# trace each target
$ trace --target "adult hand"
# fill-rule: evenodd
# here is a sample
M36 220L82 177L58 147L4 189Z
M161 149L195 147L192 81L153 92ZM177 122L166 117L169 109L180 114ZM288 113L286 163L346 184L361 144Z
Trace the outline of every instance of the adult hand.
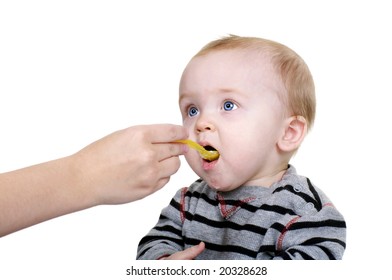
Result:
M169 143L175 140L187 138L187 131L181 126L166 124L136 126L115 132L89 145L75 154L67 157L9 172L0 174L0 237L7 234L52 218L101 204L117 204L129 202L142 198L163 187L169 180L170 176L178 170L180 163L178 156L187 151L186 145Z
M180 166L180 159L177 157L187 151L186 145L170 143L176 140L188 138L187 131L181 126L166 124L136 126L115 132L93 143L74 155L77 168L82 179L80 181L85 189L97 198L96 204L118 204L133 201L144 197L162 188L169 180L171 175L175 174Z

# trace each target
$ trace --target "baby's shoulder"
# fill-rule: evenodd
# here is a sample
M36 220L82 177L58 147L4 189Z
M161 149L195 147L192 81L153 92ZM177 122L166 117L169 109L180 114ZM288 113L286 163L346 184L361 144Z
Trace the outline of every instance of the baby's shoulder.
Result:
M299 175L294 172L285 175L280 182L274 186L272 193L275 197L281 201L282 206L287 207L293 209L296 213L301 214L307 214L320 211L323 207L325 205L330 202L327 196L323 192L322 190L318 188L312 183L310 179L304 176Z

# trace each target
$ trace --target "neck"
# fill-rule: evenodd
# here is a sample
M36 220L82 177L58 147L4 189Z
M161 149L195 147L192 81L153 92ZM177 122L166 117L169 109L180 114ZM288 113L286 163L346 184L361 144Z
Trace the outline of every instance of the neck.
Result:
M251 180L245 183L245 185L259 186L268 187L272 186L275 183L281 180L287 169L288 168L288 164L287 163L285 164L280 166L263 174L258 177Z

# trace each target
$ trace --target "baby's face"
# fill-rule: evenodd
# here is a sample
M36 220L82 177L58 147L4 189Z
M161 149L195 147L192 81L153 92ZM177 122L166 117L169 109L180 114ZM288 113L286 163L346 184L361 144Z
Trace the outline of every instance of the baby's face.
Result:
M196 151L191 150L187 153L186 158L192 169L212 187L220 191L227 191L232 190L242 185L261 185L265 177L272 173L279 156L277 146L277 140L284 133L283 128L285 111L278 97L278 92L283 90L282 83L274 71L268 59L258 56L255 60L255 53L250 54L240 50L215 51L192 59L184 71L180 84L180 108L183 120L183 124L189 131L190 138L203 146L209 146L219 151L220 156L218 160L210 162L202 159Z

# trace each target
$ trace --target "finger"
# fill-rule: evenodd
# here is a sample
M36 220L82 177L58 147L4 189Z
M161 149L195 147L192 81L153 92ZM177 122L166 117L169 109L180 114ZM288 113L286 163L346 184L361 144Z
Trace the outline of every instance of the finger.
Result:
M192 260L196 258L205 248L205 245L202 241L201 243L197 245L187 249L183 251L181 255L181 259Z
M188 137L188 132L183 126L170 124L157 124L155 125L151 125L150 128L151 128L150 133L151 142L154 143L163 143L172 142L176 140L185 139L189 138Z
M177 172L180 167L181 163L180 159L177 157L172 157L167 159L166 159L158 163L159 164L158 169L158 173L160 174L157 174L158 178L164 178L169 177L172 175Z
M195 259L198 255L202 253L202 252L205 248L205 246L204 242L199 243L199 244L189 248L185 249L184 251L178 252L174 254L170 257L170 259L177 260L191 260Z
M183 144L169 143L161 143L159 144L153 144L154 147L157 154L158 160L159 162L167 159L181 155L183 155L188 149L187 145Z
M163 177L165 178L160 178L157 183L154 190L152 191L155 192L159 190L165 186L170 180L170 177Z
M156 174L154 188L153 192L154 192L160 189L168 183L170 179L170 176L177 172L179 168L181 163L178 157L173 157L168 159L167 159L159 163L158 169L158 174Z

